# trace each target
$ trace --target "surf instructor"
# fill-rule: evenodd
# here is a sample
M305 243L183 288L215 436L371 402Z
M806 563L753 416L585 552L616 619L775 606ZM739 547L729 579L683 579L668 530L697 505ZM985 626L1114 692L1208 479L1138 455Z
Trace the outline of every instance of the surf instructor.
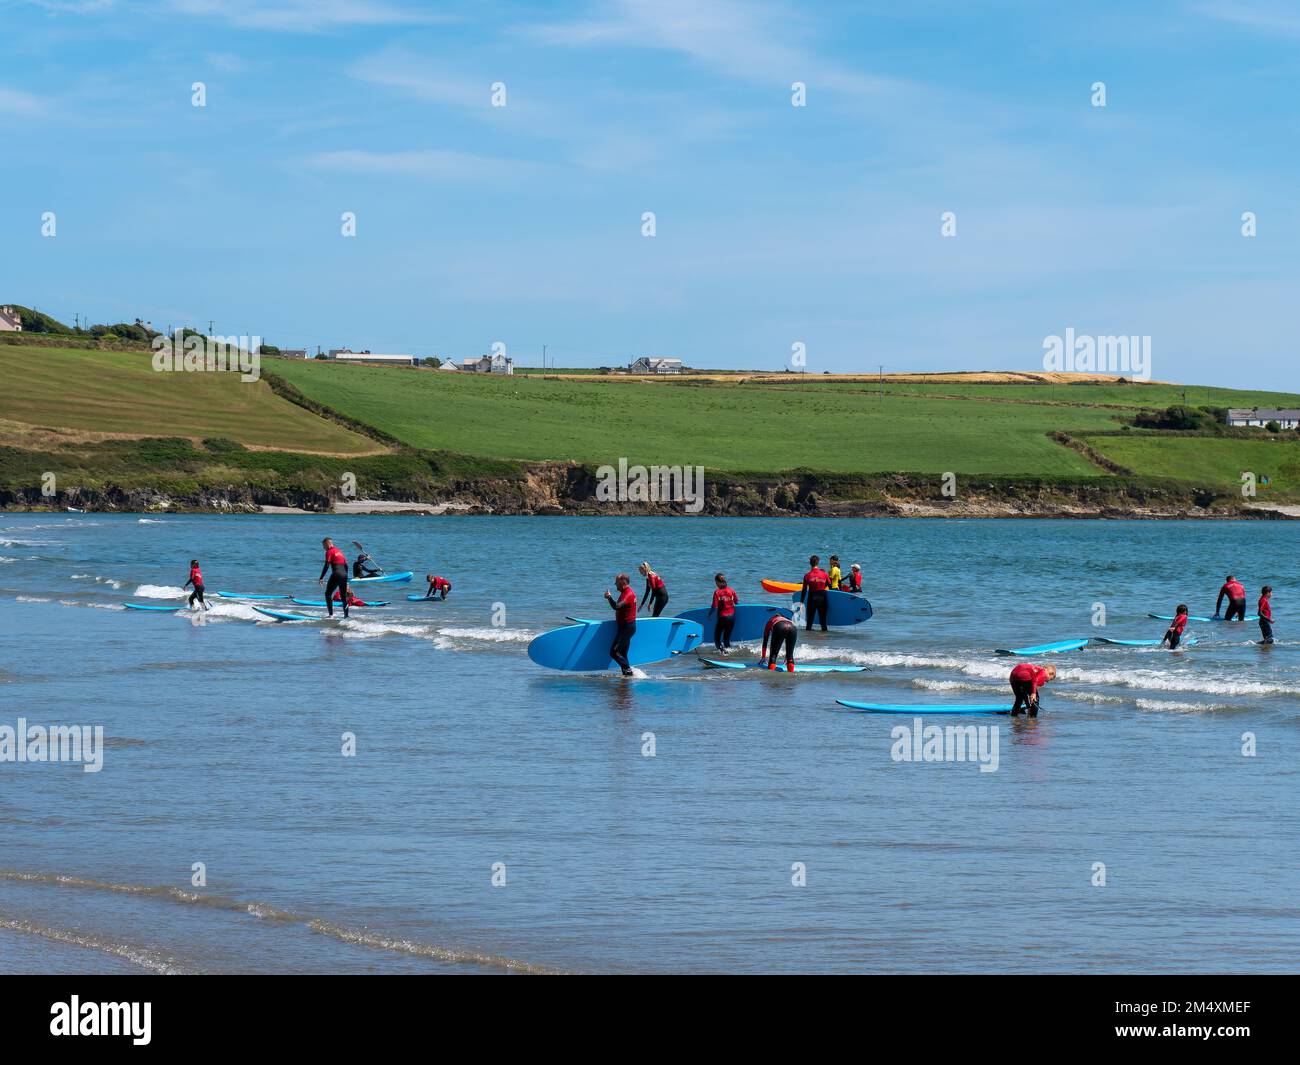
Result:
M1220 590L1216 601L1215 614L1216 618L1220 617L1221 606L1226 596L1228 600L1228 612L1222 619L1226 621L1244 620L1246 607L1246 594L1244 586L1229 574Z
M616 632L610 648L610 658L620 666L623 676L633 676L627 655L631 641L636 631L636 618L637 600L630 586L630 577L625 573L619 573L614 583L619 594L616 599L607 589L603 595L615 613Z
M823 632L827 631L828 588L830 583L830 576L819 565L819 556L814 555L809 558L809 571L804 575L800 597L800 604L806 604L806 631L812 631L814 620L820 617L820 627Z
M325 558L318 584L324 583L328 572L329 578L325 593L325 600L328 616L333 618L333 606L335 592L339 594L345 620L349 615L350 594L348 584L348 562L343 552L328 537L323 539L322 544L325 550Z

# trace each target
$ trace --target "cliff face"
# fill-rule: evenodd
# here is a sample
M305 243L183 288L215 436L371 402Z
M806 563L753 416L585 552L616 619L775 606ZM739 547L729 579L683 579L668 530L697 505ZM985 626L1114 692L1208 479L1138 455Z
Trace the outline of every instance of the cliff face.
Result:
M970 477L958 479L956 497L946 497L936 476L900 474L844 477L803 473L772 477L737 475L705 476L702 514L715 516L886 517L1267 518L1280 516L1275 512L1254 510L1207 490L1167 483L1149 484L1111 477L1065 482ZM522 515L686 515L683 503L603 502L598 499L596 471L577 463L522 463L518 475L447 481L434 493L425 486L392 485L384 494L388 500L451 506L463 513ZM148 512L173 511L256 513L263 506L293 508L313 512L330 512L338 497L307 488L270 488L231 484L179 492L145 488L128 490L112 487L72 490L52 499L42 496L38 487L0 490L0 508L62 510L68 506L94 511Z

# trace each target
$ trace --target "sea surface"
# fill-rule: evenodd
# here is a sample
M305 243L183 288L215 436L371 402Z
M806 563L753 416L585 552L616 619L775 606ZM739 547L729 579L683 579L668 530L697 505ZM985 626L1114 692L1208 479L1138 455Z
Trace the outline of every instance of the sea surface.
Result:
M1290 523L263 516L0 515L0 723L102 725L102 771L71 764L0 762L0 972L1285 972L1300 962L1300 527ZM526 658L528 640L574 616L602 616L614 574L648 559L668 582L672 611L707 605L715 571L724 570L744 600L770 602L760 578L799 580L811 552L862 564L875 617L855 628L800 635L799 660L864 664L870 672L819 676L704 669L692 655L638 669L635 679L545 671ZM1256 625L1192 624L1198 644L1182 652L1094 647L1061 655L1039 719L956 718L993 729L997 760L899 761L894 730L915 720L846 712L835 699L922 704L1001 701L1012 661L991 651L1076 637L1157 638L1177 602L1208 615L1225 573L1274 588L1278 643L1261 648ZM388 569L447 575L454 587L446 603L406 603L420 583L382 589L394 603L333 624L274 624L215 590L316 596L323 535L363 542ZM125 611L123 603L179 604L190 557L200 557L214 609L202 615Z

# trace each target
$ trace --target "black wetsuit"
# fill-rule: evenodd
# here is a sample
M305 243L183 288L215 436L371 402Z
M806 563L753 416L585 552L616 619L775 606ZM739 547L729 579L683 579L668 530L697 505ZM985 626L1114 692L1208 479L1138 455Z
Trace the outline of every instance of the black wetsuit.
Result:
M333 618L333 596L336 589L340 594L344 618L349 617L349 586L348 569L345 563L331 565L327 558L319 577L324 578L328 571L329 577L325 591L325 600L328 616Z
M735 625L736 617L734 613L726 616L719 614L715 623L714 636L714 643L716 649L731 649L731 635Z
M653 617L659 617L670 599L661 578L658 587L652 587L651 579L647 576L645 592L642 599L643 609L649 608Z
M205 585L201 583L194 583L193 590L188 599L188 606L192 608L196 599L200 604L206 608L205 593ZM187 585L191 582L187 581Z
M807 613L806 630L811 631L816 620L820 619L820 631L827 631L828 594L826 590L809 590L807 599L806 608Z
M365 563L372 561L368 555L360 553L354 561L352 569L352 578L368 578L380 575L380 570L367 567Z
M784 646L785 652L785 660L787 664L792 663L797 637L797 629L793 622L785 618L775 623L769 633L769 653L768 664L769 668L774 668L780 651Z

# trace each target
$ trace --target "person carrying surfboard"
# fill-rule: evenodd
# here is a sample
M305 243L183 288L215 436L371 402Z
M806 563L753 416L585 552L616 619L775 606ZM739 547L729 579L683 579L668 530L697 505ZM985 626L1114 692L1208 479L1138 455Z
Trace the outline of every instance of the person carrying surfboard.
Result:
M840 590L842 578L838 555L833 555L830 557L829 578L829 588L833 590Z
M427 574L428 588L425 594L425 598L430 599L435 598L436 594L440 593L441 599L445 601L452 586L449 580L440 576L431 574Z
M1188 608L1186 604L1179 604L1176 609L1174 619L1164 635L1161 642L1172 650L1177 648L1182 639L1182 635L1188 622Z
M844 577L841 582L841 590L855 594L859 594L862 589L862 577L860 565L855 563L851 567L849 574Z
M709 612L716 615L714 634L715 648L724 655L730 653L731 647L730 637L736 622L735 606L740 601L737 592L729 587L725 575L720 572L715 576L715 590Z
M774 614L765 625L760 660L767 659L767 668L775 671L777 658L783 646L785 650L786 672L794 672L793 656L797 638L797 628L791 620L780 614Z
M1261 590L1258 606L1259 624L1261 632L1261 644L1274 644L1272 624L1271 598L1272 590L1271 586L1265 585Z
M652 617L659 617L669 600L665 582L651 567L648 561L643 561L638 568L640 573L647 580L642 600L643 607L651 610Z
M1037 717L1039 709L1039 699L1038 692L1041 687L1055 678L1058 672L1054 665L1042 667L1029 663L1019 663L1011 672L1009 678L1015 701L1010 713L1013 717L1019 714L1023 705L1030 717Z
M348 618L350 593L348 583L348 562L343 552L328 537L323 539L322 544L325 550L325 558L318 584L325 583L326 573L330 576L326 586L325 599L328 617L333 617L334 592L339 592L344 618Z
M627 653L636 630L637 599L630 586L630 577L625 573L619 573L614 581L619 594L617 600L607 589L603 595L615 613L616 632L610 648L610 658L620 666L623 676L632 676L633 672L628 661Z
M828 589L830 577L819 565L819 556L814 555L809 558L810 570L804 575L800 596L800 604L806 604L806 631L812 631L814 620L820 617L820 627L822 632L827 632Z
M188 599L188 605L192 610L196 598L203 610L210 609L205 600L205 586L198 559L191 559L189 576L183 588L193 585L193 590Z
M1223 620L1228 621L1245 619L1246 593L1244 586L1229 574L1219 592L1216 602L1214 617L1219 618L1222 604L1225 596L1228 600L1228 610Z

